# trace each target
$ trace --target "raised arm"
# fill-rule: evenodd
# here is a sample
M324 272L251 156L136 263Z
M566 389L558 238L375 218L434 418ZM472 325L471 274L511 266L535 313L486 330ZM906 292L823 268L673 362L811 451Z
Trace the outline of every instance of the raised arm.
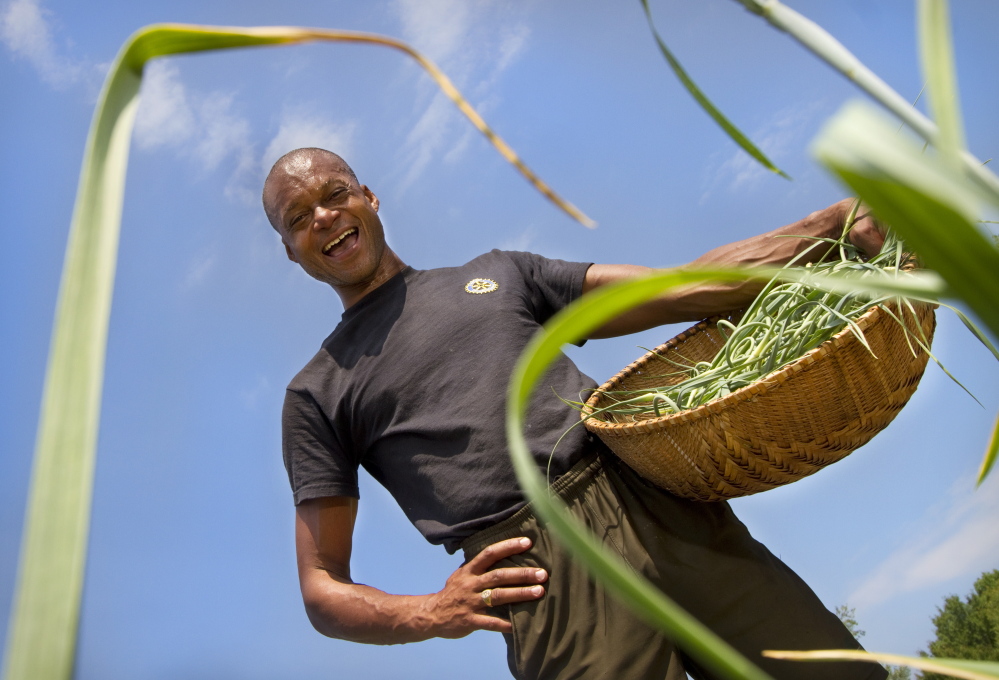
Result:
M544 571L530 568L492 568L498 561L529 549L530 541L525 538L515 538L491 545L453 573L440 592L421 596L392 595L366 585L354 583L349 575L353 531L358 499L347 497L331 497L305 501L297 506L296 543L300 584L307 614L317 631L331 637L372 644L394 644L419 641L435 637L458 638L480 629L511 632L511 622L488 613L481 591L490 589L492 606L540 598L545 593L540 584L548 577Z
M787 236L839 238L853 203L853 199L845 199L827 208L813 213L802 220L766 233L713 249L684 267L709 266L745 266L782 265L817 242L809 238L781 238ZM672 292L628 312L598 329L590 336L594 338L613 337L641 331L663 324L698 320L714 315L743 308L749 304L762 287L759 282L702 284ZM583 286L584 293L606 284L637 277L653 272L652 268L633 265L612 265L594 264L587 271ZM877 254L883 242L883 232L866 210L859 212L850 234L851 242L869 255ZM799 262L817 261L828 250L828 246L818 245L810 250Z

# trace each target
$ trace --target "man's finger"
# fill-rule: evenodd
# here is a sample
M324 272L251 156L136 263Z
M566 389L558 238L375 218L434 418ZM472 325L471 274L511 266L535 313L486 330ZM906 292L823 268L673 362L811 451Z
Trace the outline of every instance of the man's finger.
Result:
M482 588L496 588L502 586L520 585L542 583L547 579L547 572L543 569L531 567L501 568L491 570L480 576L479 581Z
M522 602L537 600L543 596L545 591L543 587L539 585L531 586L507 588L499 588L491 590L491 602L493 607L501 605Z
M503 633L512 633L513 629L511 622L505 619L486 615L478 615L471 621L478 629L498 632Z
M468 567L474 575L481 575L497 562L510 556L524 552L531 546L531 540L525 537L519 537L505 540L489 545L469 561Z

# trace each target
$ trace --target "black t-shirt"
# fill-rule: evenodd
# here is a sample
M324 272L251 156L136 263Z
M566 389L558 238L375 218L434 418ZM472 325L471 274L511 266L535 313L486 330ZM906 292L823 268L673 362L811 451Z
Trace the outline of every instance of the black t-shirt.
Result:
M296 503L321 496L358 496L357 470L360 465L387 488L413 523L429 541L454 552L464 538L513 514L524 502L506 447L504 414L507 384L517 357L543 322L580 295L587 264L553 260L526 253L493 251L459 267L420 271L408 267L344 312L341 322L287 389L283 415L283 453ZM554 395L574 400L596 384L562 355L538 387L527 415L525 433L532 452L542 470L547 467L557 440L572 426L551 459L551 480L567 471L594 443L579 422L578 412Z

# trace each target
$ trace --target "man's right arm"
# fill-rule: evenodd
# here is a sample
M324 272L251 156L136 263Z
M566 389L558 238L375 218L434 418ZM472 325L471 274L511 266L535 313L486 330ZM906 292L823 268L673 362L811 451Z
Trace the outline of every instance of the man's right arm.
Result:
M489 614L481 592L490 588L492 606L538 599L545 593L540 584L548 578L544 570L529 568L492 568L498 561L527 550L531 542L525 538L513 538L489 546L453 573L440 592L421 596L393 595L352 581L349 567L357 499L349 497L328 497L304 501L296 507L296 545L300 583L307 614L316 630L327 636L371 644L394 644L419 641L435 637L458 638L480 629L511 632L511 622Z

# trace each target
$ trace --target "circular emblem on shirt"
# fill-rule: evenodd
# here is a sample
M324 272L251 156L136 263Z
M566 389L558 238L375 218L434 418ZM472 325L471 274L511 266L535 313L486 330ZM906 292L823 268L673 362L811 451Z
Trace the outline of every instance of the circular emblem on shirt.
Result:
M492 292L498 289L498 284L494 280L483 278L474 278L465 285L465 291L471 294L483 294Z

